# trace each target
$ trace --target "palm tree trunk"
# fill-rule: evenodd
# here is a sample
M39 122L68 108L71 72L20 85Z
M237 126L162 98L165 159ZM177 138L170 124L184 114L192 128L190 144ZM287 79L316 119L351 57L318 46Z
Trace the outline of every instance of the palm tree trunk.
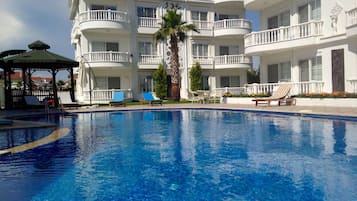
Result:
M170 60L171 66L171 95L173 99L173 100L178 101L180 100L180 91L179 82L180 78L179 69L179 58L178 41L177 36L171 36L170 38L170 42L171 48L170 46L171 54Z

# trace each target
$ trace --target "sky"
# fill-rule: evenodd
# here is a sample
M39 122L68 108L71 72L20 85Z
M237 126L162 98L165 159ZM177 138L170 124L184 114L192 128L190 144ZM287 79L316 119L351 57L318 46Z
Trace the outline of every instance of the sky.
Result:
M1 0L0 13L0 52L11 49L28 49L27 45L37 40L41 40L51 46L50 51L72 59L74 58L74 50L70 42L70 35L72 26L72 22L69 18L69 9L67 0ZM259 30L259 17L257 13L253 12L247 12L246 18L253 21L253 31Z

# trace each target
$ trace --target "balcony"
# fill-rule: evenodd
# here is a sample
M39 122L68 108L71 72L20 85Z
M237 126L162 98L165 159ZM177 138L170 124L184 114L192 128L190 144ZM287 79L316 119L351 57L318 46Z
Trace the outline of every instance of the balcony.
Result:
M242 68L250 68L252 62L252 58L248 56L242 55L225 55L221 56L215 56L214 60L215 62L215 69L223 69Z
M213 61L212 57L208 56L192 56L192 61L191 65L196 64L194 63L199 62L201 66L202 69L213 69Z
M162 61L163 57L158 55L141 55L139 56L138 65L139 69L158 69L158 65L163 62Z
M211 22L206 21L192 20L191 23L195 25L197 30L199 31L199 33L192 31L191 30L191 35L194 36L207 36L212 37L213 35L213 23Z
M214 24L214 36L217 37L223 37L236 36L238 35L243 36L251 32L251 23L249 20L241 19L223 19L225 20L215 21Z
M127 67L129 62L130 62L130 56L128 52L118 52L108 51L105 51L101 52L90 52L83 55L83 56L87 62L89 62L91 67Z
M138 33L152 34L156 32L159 28L160 27L159 23L161 22L161 19L157 18L143 17L138 17Z
M298 47L307 46L315 44L318 42L318 36L322 35L323 21L312 21L306 23L285 27L281 27L258 32L253 32L245 36L245 54L254 54L269 51L279 51L285 49L290 49Z
M129 30L127 26L129 22L127 12L108 10L90 10L92 11L88 11L80 13L79 16L80 30L83 31L107 32L109 31L118 32L126 32Z
M354 9L347 11L346 14L347 20L346 25L346 29L347 35L348 37L357 36L357 8L354 8Z

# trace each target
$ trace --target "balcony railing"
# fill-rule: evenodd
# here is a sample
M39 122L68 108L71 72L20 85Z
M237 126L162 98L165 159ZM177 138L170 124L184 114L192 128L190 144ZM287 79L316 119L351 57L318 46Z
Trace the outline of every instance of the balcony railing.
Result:
M206 56L193 56L193 63L199 62L201 64L206 65L213 64L213 60L212 57Z
M245 39L245 43L246 47L257 45L261 45L274 43L293 40L306 38L311 37L318 36L322 34L322 28L323 22L321 21L311 21L313 22L309 22L296 25L287 27L281 27L274 29L267 30L258 32L254 32L246 35Z
M234 64L251 64L252 62L252 58L248 56L242 55L224 55L222 56L216 56L215 59L215 64L217 65Z
M157 28L161 27L159 25L159 22L162 21L158 18L142 17L138 17L138 26L141 27Z
M355 25L357 25L357 8L355 8L346 12L347 18L347 27Z
M275 89L282 83L263 83L261 84L247 84L243 86L245 87L232 87L216 88L215 90L215 94L217 95L221 95L221 96L225 93L229 93L233 95L238 95L247 94L251 95L256 94L272 94ZM290 91L290 95L308 94L311 93L319 93L323 92L324 82L320 81L311 81L309 82L290 82L288 83L292 85L292 87Z
M162 61L162 56L156 55L140 55L139 58L139 64L160 64Z
M128 52L116 52L108 51L105 51L101 52L90 52L83 55L86 60L90 62L128 62L130 61Z
M192 20L192 22L191 23L195 25L198 30L212 30L213 28L213 23L211 22L206 21Z
M84 12L83 12L79 14L79 18L80 22L91 21L107 21L124 22L128 22L128 16L126 12L109 10L92 10Z
M238 29L236 28L243 29L251 29L251 22L249 20L241 19L223 19L225 20L215 21L214 24L214 28L215 30L226 29Z
M108 103L113 99L113 95L115 91L123 91L125 100L131 100L133 99L132 90L130 89L95 89L90 92L89 90L83 91L77 94L81 100L81 102L88 103L91 101L93 102L91 103Z

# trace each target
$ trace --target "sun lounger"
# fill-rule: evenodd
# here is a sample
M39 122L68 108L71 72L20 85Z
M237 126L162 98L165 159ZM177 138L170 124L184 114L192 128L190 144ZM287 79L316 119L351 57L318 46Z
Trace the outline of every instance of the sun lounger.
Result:
M113 94L112 102L111 100L109 104L111 106L121 106L119 105L125 106L124 97L124 92L122 91L114 91Z
M144 92L143 95L143 100L140 102L145 103L150 103L148 104L152 105L156 103L160 104L161 106L162 104L162 100L158 98L155 98L152 92Z
M38 98L35 96L24 96L24 100L27 107L34 108L46 108L46 105L44 103L40 102Z
M281 103L291 104L292 105L296 103L296 100L293 98L288 98L288 95L290 91L291 87L291 85L289 84L282 84L278 87L277 91L272 94L272 96L265 98L258 98L251 101L255 101L256 106L260 103L266 104L269 106L270 106L272 101L278 101L278 104L280 107Z

